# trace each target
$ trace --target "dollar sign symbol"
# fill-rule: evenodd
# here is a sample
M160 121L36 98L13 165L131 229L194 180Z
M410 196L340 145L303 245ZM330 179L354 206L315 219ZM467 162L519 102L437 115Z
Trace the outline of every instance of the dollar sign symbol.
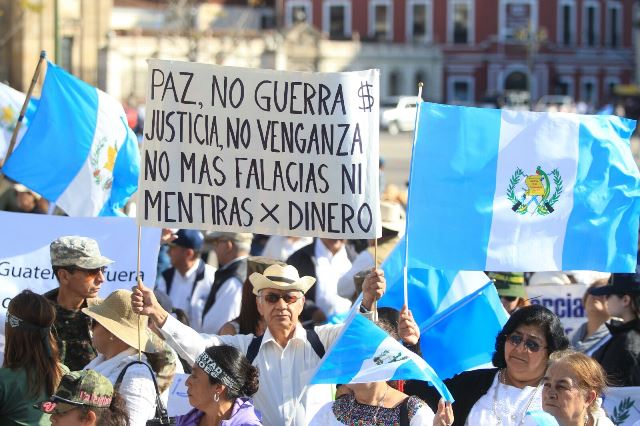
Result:
M372 107L374 103L374 98L375 97L371 96L369 88L374 87L366 81L365 82L361 82L361 86L358 90L358 95L362 101L362 105L358 108L364 111L372 111Z

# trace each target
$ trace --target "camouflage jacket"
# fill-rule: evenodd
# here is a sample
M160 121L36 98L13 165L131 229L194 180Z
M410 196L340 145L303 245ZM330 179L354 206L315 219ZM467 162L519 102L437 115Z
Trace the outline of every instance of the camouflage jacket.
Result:
M70 371L82 370L84 366L97 356L97 352L93 346L90 333L91 323L91 319L80 310L75 311L66 309L57 304L58 287L44 294L45 298L52 302L56 310L56 317L53 330L59 349L61 363L67 366ZM93 300L87 299L83 305L83 307L93 303Z

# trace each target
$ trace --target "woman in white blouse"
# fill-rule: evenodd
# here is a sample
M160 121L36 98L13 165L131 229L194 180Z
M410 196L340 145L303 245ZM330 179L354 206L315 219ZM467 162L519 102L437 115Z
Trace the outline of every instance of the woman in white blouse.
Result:
M519 308L514 312L496 338L495 347L492 363L496 368L475 370L464 372L444 381L455 399L453 404L454 426L471 425L496 425L507 426L538 425L534 416L544 416L541 399L542 381L546 369L550 354L568 348L568 340L559 319L554 313L540 305L532 305ZM418 396L436 410L440 396L435 389L420 381L409 381L405 389L405 393Z
M84 313L93 319L92 336L93 344L99 355L84 368L93 370L105 376L114 384L123 368L131 362L138 360L138 348L149 351L145 346L149 340L146 333L147 325L147 317L138 315L133 312L131 306L131 292L126 290L116 290L100 303L83 309ZM128 367L119 388L119 393L125 400L129 414L129 418L131 426L145 425L146 421L154 417L156 404L156 393L150 370L143 365L138 364ZM138 318L140 318L140 329L144 331L138 339ZM146 358L143 353L142 361L146 362Z

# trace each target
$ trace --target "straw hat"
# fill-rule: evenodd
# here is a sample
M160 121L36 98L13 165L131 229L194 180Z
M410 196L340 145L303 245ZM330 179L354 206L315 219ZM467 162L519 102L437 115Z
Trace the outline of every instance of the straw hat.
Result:
M316 282L315 278L308 276L300 277L296 268L290 265L283 265L275 264L266 268L263 274L255 272L248 277L253 287L253 294L258 295L259 291L266 288L285 290L300 290L305 294L312 285Z
M140 324L141 334L140 338L142 350L148 352L153 352L153 348L148 345L149 338L147 332L147 325L148 317L144 316L140 316L133 312L131 304L131 291L121 289L115 291L100 303L83 309L81 311L96 321L116 337L135 349L139 349L138 342L138 319L140 318Z
M386 201L381 201L380 204L381 217L381 221L382 227L387 229L391 231L399 232L403 232L405 228L405 214L403 209L398 203Z

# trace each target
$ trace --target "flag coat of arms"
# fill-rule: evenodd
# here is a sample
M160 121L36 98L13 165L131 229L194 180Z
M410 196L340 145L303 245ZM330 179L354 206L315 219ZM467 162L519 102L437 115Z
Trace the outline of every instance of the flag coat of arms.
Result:
M20 144L9 157L2 170L5 174L55 203L70 216L104 216L117 215L137 186L140 161L137 139L128 125L122 105L112 97L69 74L54 64L48 62L42 93L27 129Z
M446 270L541 271L580 269L619 272L635 272L640 208L640 174L630 151L630 137L635 127L635 121L613 116L589 116L560 113L541 113L487 109L420 103L411 172L408 217L420 218L408 224L410 263L415 259L434 268ZM419 252L411 244L421 244Z

